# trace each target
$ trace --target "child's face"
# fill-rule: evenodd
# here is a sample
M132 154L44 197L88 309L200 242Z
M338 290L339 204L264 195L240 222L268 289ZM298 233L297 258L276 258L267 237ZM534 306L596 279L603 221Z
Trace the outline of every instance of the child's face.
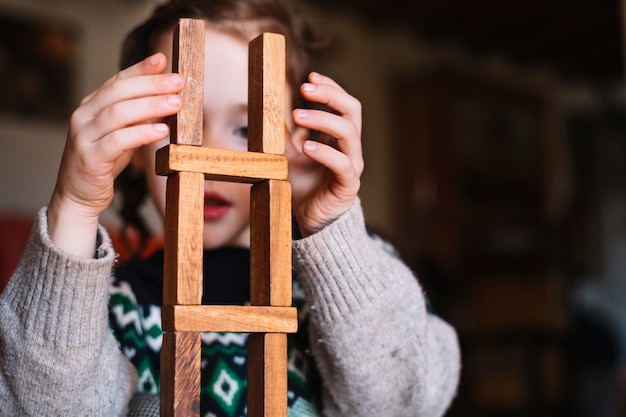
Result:
M247 128L248 72L248 45L240 39L207 27L206 34L204 97L204 115L203 146L242 150L247 150L246 132ZM249 218L250 214L250 185L241 183L205 181L204 230L204 248L211 249L223 246L249 246L250 238ZM147 177L150 194L161 214L165 211L166 178L154 174L154 156L157 149L165 145L167 140L143 147L141 154L142 164ZM172 35L163 36L157 50L164 53L171 63ZM287 112L291 104L287 99Z

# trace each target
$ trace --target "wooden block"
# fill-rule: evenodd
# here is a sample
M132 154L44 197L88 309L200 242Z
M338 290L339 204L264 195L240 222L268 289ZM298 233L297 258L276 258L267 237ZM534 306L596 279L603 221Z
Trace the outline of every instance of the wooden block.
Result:
M186 333L164 333L161 358L160 413L161 417L196 417L200 415L200 376L201 354L201 341L199 333L184 332Z
M165 305L178 304L201 304L203 283L203 235L204 219L203 215L204 199L204 174L189 172L179 172L170 175L167 179L164 252L164 276L163 301Z
M164 331L233 332L250 333L257 332L280 333L297 333L298 321L297 308L289 307L218 305L212 305L188 306L176 305L174 306L162 306L162 327Z
M254 333L248 337L248 380L256 383L248 383L248 417L287 417L287 335L279 333Z
M267 179L287 180L288 160L285 155L266 154L257 152L251 152L171 144L157 150L156 170L157 174L166 175L179 171L183 171L204 173L206 178L211 180L252 183Z
M283 35L263 34L250 43L249 108L249 152L202 148L202 135L204 42L204 21L181 19L175 33L174 70L182 74L188 82L183 94L184 108L173 120L171 144L157 152L157 173L168 176L165 227L165 269L162 320L164 330L161 373L161 416L198 416L200 405L200 331L250 332L248 359L248 415L252 417L287 417L287 332L297 332L297 310L291 307L291 187L287 180L287 159L285 155L285 48ZM251 195L251 299L253 306L202 306L204 177L209 179L253 183Z
M251 290L251 305L289 306L292 304L292 252L291 187L288 181L267 180L253 185L251 192L251 276L250 280Z
M184 104L183 108L170 122L170 143L196 145L201 145L203 136L203 111L204 77L205 31L205 24L203 19L180 19L174 34L172 72L179 72L186 81L186 86L180 94Z
M279 34L263 33L249 43L249 65L248 142L250 151L278 154L285 154L285 84L286 80L285 59L285 38Z

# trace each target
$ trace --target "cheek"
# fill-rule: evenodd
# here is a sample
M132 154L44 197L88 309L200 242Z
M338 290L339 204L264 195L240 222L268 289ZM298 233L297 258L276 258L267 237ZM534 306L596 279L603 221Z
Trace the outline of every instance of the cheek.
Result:
M159 213L164 216L165 212L166 190L167 178L163 176L159 176L155 174L148 175L147 182L150 195Z
M234 184L233 186L237 187L237 191L238 199L247 211L249 214L250 206L250 194L251 188L252 186L248 184Z
M224 191L229 197L237 206L237 210L240 215L249 219L250 207L250 197L251 185L243 183L232 183L224 182L222 185L228 189Z
M169 139L163 139L161 141L145 146L140 150L143 163L143 171L145 176L149 194L159 213L164 217L165 209L165 201L167 177L155 174L155 165L156 151L169 143Z

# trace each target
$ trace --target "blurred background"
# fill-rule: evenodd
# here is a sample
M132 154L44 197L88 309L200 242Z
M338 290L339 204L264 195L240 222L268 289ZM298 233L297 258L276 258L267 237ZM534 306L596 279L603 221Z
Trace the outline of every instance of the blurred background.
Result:
M364 104L363 144L366 162L361 195L370 227L394 244L419 277L437 313L458 329L463 353L462 379L457 398L447 416L559 416L604 417L626 415L626 140L623 8L619 0L435 0L296 0L309 16L337 34L337 48L326 70ZM68 118L81 99L116 72L120 42L127 31L149 14L156 0L0 0L0 179L0 281L10 275L21 252L35 211L49 201L65 139ZM112 209L102 219L114 234L118 222Z

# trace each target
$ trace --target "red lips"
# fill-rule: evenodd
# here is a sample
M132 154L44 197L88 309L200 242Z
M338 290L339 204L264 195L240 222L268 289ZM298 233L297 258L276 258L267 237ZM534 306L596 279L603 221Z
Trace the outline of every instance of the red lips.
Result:
M220 219L226 215L232 206L233 205L219 194L214 192L206 192L204 199L204 221L216 221Z

